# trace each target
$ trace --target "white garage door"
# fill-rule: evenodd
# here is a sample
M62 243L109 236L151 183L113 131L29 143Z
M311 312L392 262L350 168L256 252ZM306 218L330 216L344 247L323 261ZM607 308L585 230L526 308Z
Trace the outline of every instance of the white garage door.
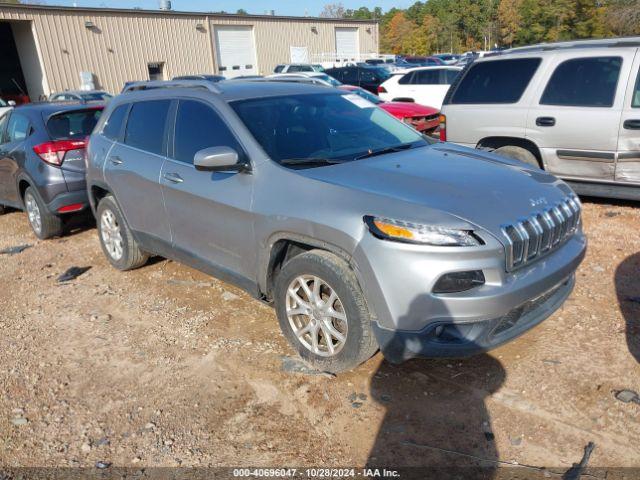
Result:
M336 27L335 31L336 37L336 53L339 60L357 60L359 55L358 28Z
M258 71L256 61L255 46L252 26L215 26L215 40L219 73L229 78L245 75L256 75Z

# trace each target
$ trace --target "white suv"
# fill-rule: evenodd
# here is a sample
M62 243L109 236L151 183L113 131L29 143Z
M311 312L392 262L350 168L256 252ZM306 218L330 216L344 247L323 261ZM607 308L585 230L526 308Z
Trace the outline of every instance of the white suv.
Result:
M578 193L609 197L640 199L640 37L568 42L513 49L477 60L460 77L451 88L445 99L441 119L441 139L472 147L490 150L540 167L569 181Z
M378 87L379 97L386 101L411 101L422 105L440 109L444 98L450 86L463 68L452 66L437 66L435 67L420 67L396 72L387 80Z

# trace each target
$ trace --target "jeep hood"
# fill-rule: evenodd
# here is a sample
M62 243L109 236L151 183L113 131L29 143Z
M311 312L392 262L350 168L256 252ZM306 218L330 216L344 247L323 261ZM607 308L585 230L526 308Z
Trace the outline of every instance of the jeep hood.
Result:
M562 181L544 171L532 168L520 162L488 153L449 144L436 144L429 146L345 163L338 165L302 170L297 172L310 178L381 197L379 202L371 202L372 215L387 215L385 206L395 200L447 213L486 230L501 238L501 226L515 221L554 204L572 193L571 189ZM420 220L421 207L414 210L408 208L405 220Z

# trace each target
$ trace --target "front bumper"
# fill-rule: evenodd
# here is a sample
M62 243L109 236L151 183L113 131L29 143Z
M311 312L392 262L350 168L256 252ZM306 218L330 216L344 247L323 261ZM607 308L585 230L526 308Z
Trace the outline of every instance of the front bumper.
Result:
M373 326L382 350L389 346L389 355L402 359L414 356L465 356L492 348L513 338L542 321L561 305L573 286L575 272L585 256L587 242L583 232L579 231L556 250L531 264L511 272L506 272L504 247L495 239L485 237L486 244L478 248L446 247L430 247L380 240L370 235L364 237L354 252L353 261L373 319ZM444 273L481 270L485 278L485 284L467 291L435 295L431 290ZM519 312L517 325L496 335L494 330L500 322L518 313L519 309L527 309L527 314ZM440 326L457 342L432 342L430 336ZM550 291L554 292L549 301L531 308L531 302L547 296Z
M575 286L575 274L539 297L528 301L512 310L506 315L495 319L468 323L456 323L449 321L433 322L419 332L406 332L384 329L374 323L374 332L381 350L386 359L393 363L399 363L415 357L463 357L475 355L495 348L521 335L537 325L554 313L564 302Z

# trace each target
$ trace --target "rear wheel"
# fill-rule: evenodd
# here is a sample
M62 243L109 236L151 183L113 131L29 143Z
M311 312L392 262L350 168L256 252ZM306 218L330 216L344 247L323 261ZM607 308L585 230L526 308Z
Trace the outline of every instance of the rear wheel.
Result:
M536 167L541 168L540 164L537 159L535 155L530 151L524 148L516 146L509 145L494 149L494 153L507 157L512 158Z
M2 215L6 213L6 207L4 205L0 205L0 215Z
M146 263L149 257L146 253L142 251L127 225L121 212L115 201L111 195L107 195L100 201L97 211L97 224L100 241L103 252L111 264L116 268L123 271L134 269L140 267Z
M61 235L63 228L62 219L58 216L50 213L33 187L28 187L25 192L23 200L25 208L31 228L36 236L41 239L46 239Z
M354 273L346 262L335 255L321 250L313 250L297 256L286 263L277 276L275 290L275 298L276 310L281 329L289 342L297 351L299 355L319 370L336 373L354 368L371 357L378 349L371 327L370 315L363 295Z

